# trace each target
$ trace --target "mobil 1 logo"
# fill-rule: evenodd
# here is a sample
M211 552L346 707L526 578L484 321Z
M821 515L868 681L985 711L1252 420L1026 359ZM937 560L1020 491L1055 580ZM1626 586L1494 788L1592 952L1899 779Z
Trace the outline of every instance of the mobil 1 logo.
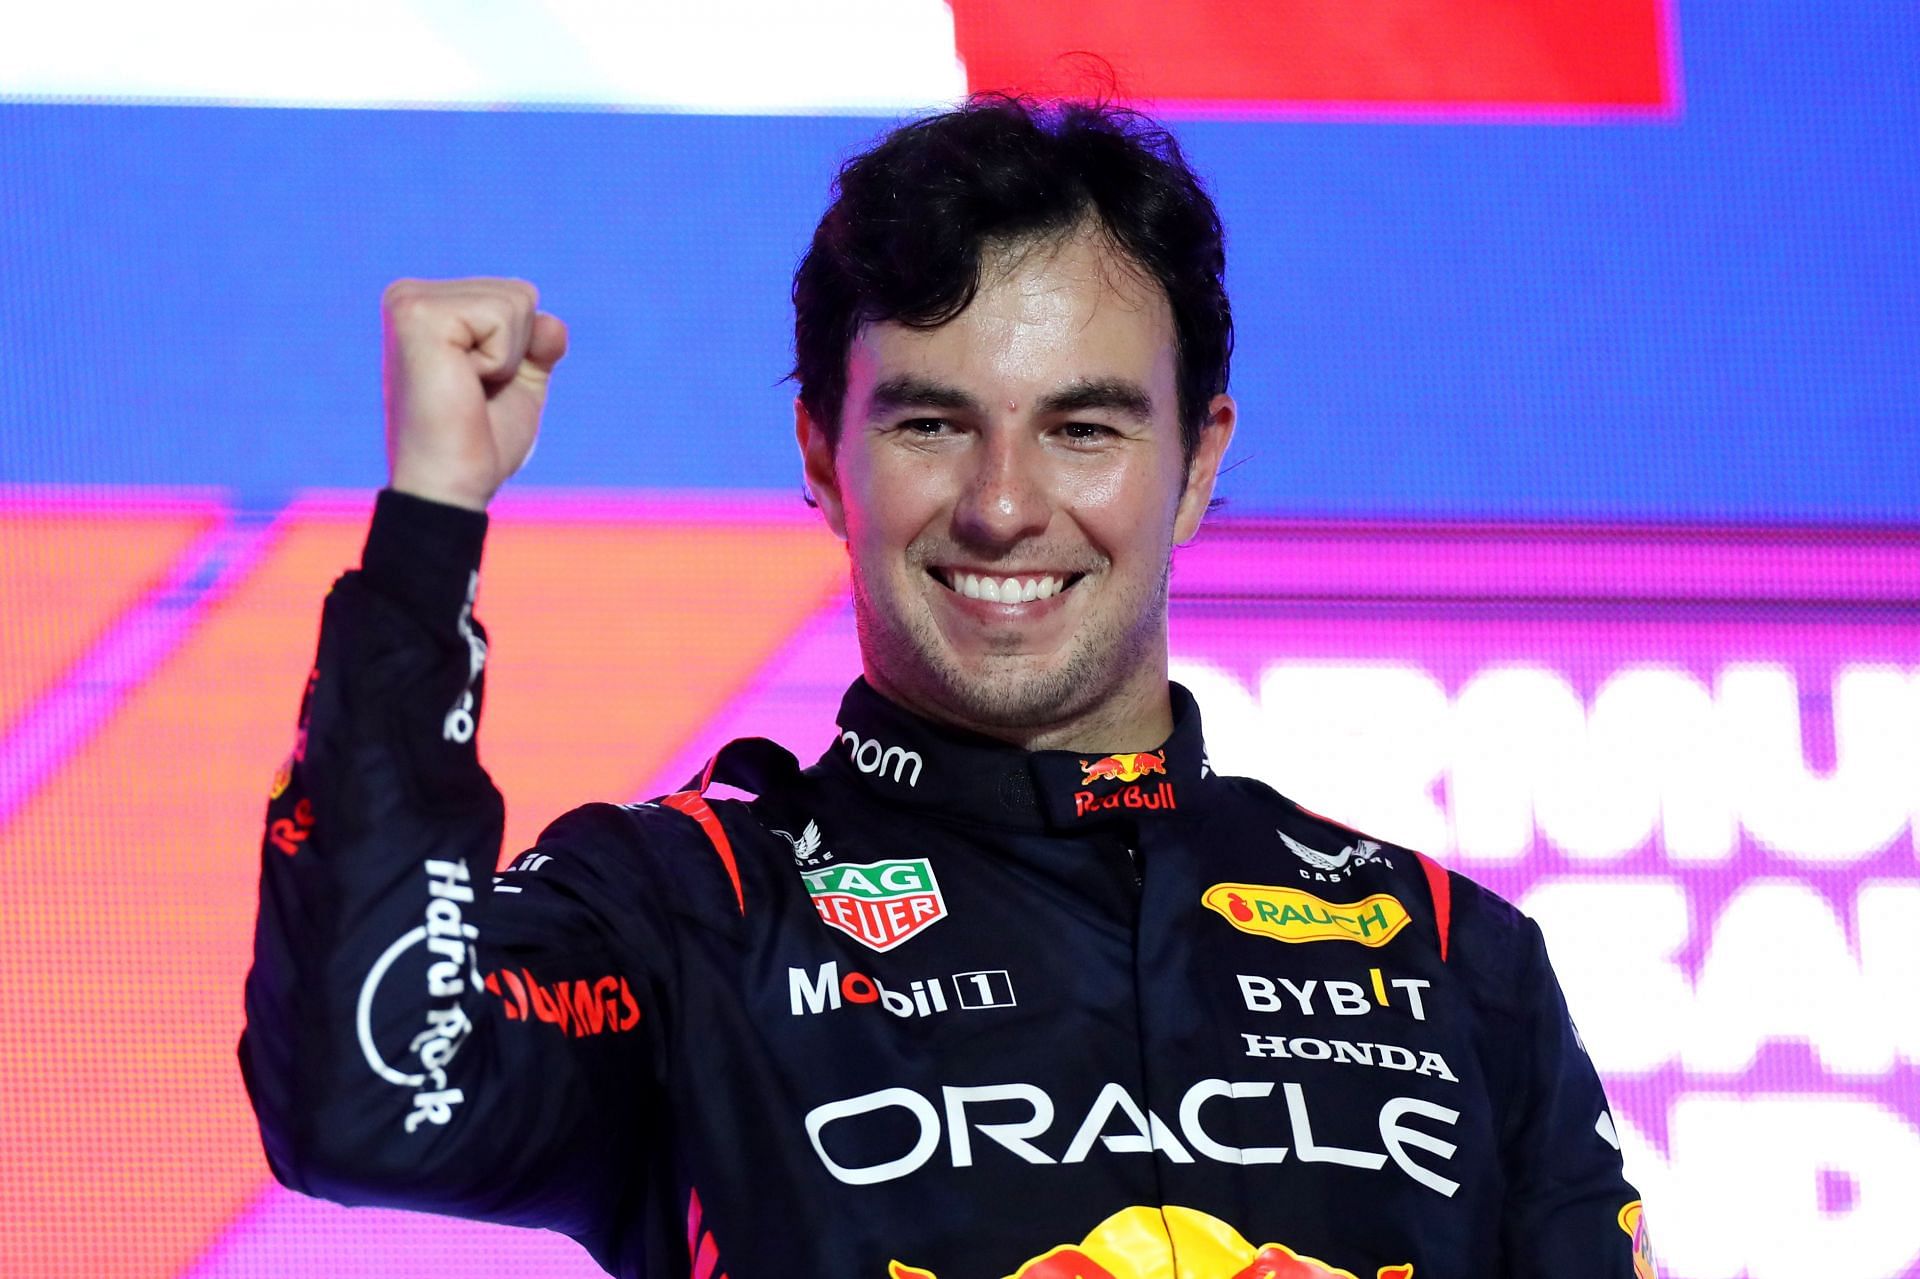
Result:
M972 1010L1014 1007L1017 1002L1006 970L978 970L888 984L857 970L842 971L838 961L828 961L813 969L796 966L789 967L790 1012L795 1016L815 1015L851 1006L877 1005L898 1018L925 1017L954 1010Z

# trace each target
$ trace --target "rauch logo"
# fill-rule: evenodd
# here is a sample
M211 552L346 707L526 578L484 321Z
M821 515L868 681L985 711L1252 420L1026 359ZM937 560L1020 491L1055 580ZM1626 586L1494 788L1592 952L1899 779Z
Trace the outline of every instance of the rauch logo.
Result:
M1208 888L1202 896L1202 904L1219 914L1240 931L1291 943L1346 939L1372 948L1384 945L1411 921L1409 914L1396 897L1378 893L1353 903L1331 903L1299 889L1225 882Z

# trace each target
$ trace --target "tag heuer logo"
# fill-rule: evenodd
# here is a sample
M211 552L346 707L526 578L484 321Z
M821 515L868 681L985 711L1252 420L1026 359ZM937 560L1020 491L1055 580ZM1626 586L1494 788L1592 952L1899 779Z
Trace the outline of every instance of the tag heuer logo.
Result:
M928 859L920 858L883 861L860 865L839 865L801 872L822 921L877 951L889 951L947 915L946 908Z

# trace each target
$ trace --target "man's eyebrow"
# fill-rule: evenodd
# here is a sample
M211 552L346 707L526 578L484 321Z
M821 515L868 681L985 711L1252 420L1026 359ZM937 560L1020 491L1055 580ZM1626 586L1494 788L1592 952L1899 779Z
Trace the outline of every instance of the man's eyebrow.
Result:
M910 375L895 375L882 380L875 385L870 395L869 418L878 418L905 409L938 409L978 413L982 411L982 404L970 394L953 386Z
M1096 409L1111 410L1144 422L1153 418L1153 398L1136 383L1119 377L1081 380L1041 398L1035 407L1043 415L1058 415ZM951 385L904 373L878 381L870 395L869 417L875 419L908 409L933 409L980 414L985 412L982 402L967 392Z
M1144 422L1152 420L1154 405L1149 394L1136 383L1120 378L1106 378L1081 381L1043 397L1037 406L1042 414L1063 414L1095 409L1111 410Z

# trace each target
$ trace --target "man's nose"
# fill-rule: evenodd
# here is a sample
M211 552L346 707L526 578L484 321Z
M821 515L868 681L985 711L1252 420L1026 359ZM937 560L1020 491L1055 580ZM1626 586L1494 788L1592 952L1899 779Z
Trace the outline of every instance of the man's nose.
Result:
M1044 531L1051 519L1051 505L1045 482L1045 460L1039 443L1023 431L989 429L980 435L969 480L955 511L956 533L965 540L993 546L1005 546Z

